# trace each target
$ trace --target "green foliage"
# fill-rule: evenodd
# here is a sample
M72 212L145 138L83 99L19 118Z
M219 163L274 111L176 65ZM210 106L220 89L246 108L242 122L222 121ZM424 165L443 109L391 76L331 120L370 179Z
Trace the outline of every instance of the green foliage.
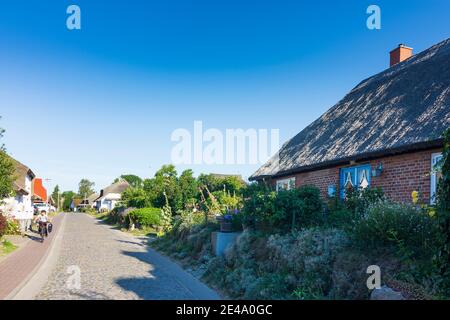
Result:
M87 197L88 197L94 193L96 192L93 189L95 183L90 181L87 179L82 179L79 183L79 185L78 196L82 198Z
M4 240L1 243L1 244L0 248L2 252L0 252L0 253L7 254L13 252L16 248L17 250L17 246L16 246L12 243L10 241Z
M428 255L433 252L437 243L437 226L436 219L434 219L421 210L409 205L384 202L380 202L369 207L366 214L354 224L352 233L356 244L364 248L389 247L395 247L398 253L404 257L413 255L418 256Z
M201 174L198 178L198 184L202 186L207 187L210 192L221 191L219 190L225 191L229 191L231 194L236 193L240 193L245 186L245 183L237 176L222 176L211 174Z
M139 226L149 227L156 226L161 226L161 209L157 208L150 207L148 208L144 208L138 209L131 211L128 215L129 221L136 224Z
M320 190L313 186L304 186L284 191L276 192L263 185L250 185L244 193L243 222L247 224L264 228L283 230L293 230L309 226L320 225L323 221L323 204L320 195Z
M174 212L179 209L183 209L183 205L180 190L178 184L177 172L174 166L170 164L171 165L165 165L160 169L156 172L154 178L144 180L144 189L148 196L149 201L156 207L161 208L166 204L166 200L164 194L165 193L169 201L169 204Z
M277 196L277 193L267 186L262 184L251 184L244 191L244 205L242 211L242 218L244 226L253 227L264 227L269 224L268 222L276 211L275 204L275 200Z
M191 206L195 203L198 198L198 185L197 181L193 175L193 171L190 169L186 169L188 170L183 171L180 176L178 180L179 190L183 209L184 208Z
M116 178L114 181L114 183L116 183L120 181L120 179L122 179L129 183L130 186L134 188L138 189L143 187L143 180L138 176L131 174L124 174L126 175L121 175L120 178Z
M59 202L57 201L61 199L61 194L59 186L60 185L56 185L51 195L52 200L53 198L54 203L56 203L56 207L59 208L60 204L61 203L57 203Z
M0 238L4 235L14 235L21 234L19 225L15 220L11 219L9 219L2 214L0 212Z
M347 230L364 215L369 207L385 200L384 192L379 188L367 188L365 189L355 190L351 189L347 191L346 197L343 202L338 195L328 200L326 219L326 224L331 227L338 227Z
M323 203L320 196L320 190L314 186L302 186L286 191L282 191L278 192L275 202L276 213L271 218L273 225L282 228L290 225L292 230L299 229L304 227L315 226L319 225L323 223Z
M73 199L76 195L73 191L66 191L61 194L61 198L63 199L63 210L68 211L70 208L71 203Z
M7 154L3 143L0 142L0 201L3 199L8 197L12 195L14 191L13 188L14 177L15 169L14 164L11 158ZM4 129L0 128L0 139L2 138L5 131Z
M367 188L363 189L354 190L356 189L351 189L346 192L345 203L346 208L357 216L359 215L363 215L369 206L378 202L386 200L385 199L384 193L381 188Z
M14 190L13 191L14 173L15 171L14 164L11 159L4 150L0 150L0 201L5 198L9 197L13 194Z
M224 258L217 258L210 260L204 276L205 280L222 289L233 298L244 299L322 299L327 296L330 291L332 283L331 276L336 255L348 246L348 240L344 233L338 230L305 229L299 232L280 235L265 236L254 231L245 230L233 246L226 252Z
M142 189L131 187L128 188L123 191L121 201L127 207L138 208L142 208L151 206L152 204L149 199L145 191Z
M167 232L171 230L172 226L172 211L167 197L165 193L164 195L166 200L166 202L164 206L161 210L161 225L163 229L164 232Z
M442 284L443 289L448 297L450 294L450 128L444 134L444 144L443 157L441 165L441 177L438 182L437 203L437 217L441 240L441 244L436 258L440 273L445 280Z

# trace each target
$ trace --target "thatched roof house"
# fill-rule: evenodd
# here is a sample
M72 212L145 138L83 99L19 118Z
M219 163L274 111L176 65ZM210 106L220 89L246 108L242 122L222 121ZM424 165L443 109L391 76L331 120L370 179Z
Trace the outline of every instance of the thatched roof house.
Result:
M121 196L124 191L130 187L130 183L122 179L117 182L101 190L99 197L95 201L97 210L102 211L100 210L105 210L110 211L116 206L117 202L121 200Z
M15 179L13 183L14 190L15 190L17 194L28 195L31 191L29 186L27 186L27 178L31 181L35 178L35 174L34 173L30 168L13 158L11 158L15 168L14 177Z
M318 170L378 159L389 156L440 148L442 144L441 136L444 130L450 126L450 38L404 61L395 61L390 68L361 82L339 102L306 128L283 145L279 152L251 176L249 180L275 179ZM393 53L408 48L401 45Z

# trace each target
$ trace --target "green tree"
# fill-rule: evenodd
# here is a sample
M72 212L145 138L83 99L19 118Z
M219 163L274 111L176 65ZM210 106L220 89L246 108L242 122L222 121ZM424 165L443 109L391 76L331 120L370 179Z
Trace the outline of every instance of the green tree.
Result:
M86 197L88 197L94 193L93 186L94 188L95 183L90 181L87 179L82 179L79 183L79 188L78 195L83 198Z
M66 191L61 194L61 198L63 199L63 209L66 211L70 209L70 205L72 201L72 200L76 195L76 193L72 191Z
M193 171L190 169L186 169L188 170L183 171L178 180L179 190L183 207L186 207L191 205L195 202L198 197L198 185L197 181L193 175Z
M122 202L128 207L139 208L143 208L152 206L152 204L149 200L147 194L143 189L130 187L125 190L122 194Z
M136 188L142 188L143 186L143 180L138 176L131 174L124 174L126 175L121 175L120 178L116 178L114 181L114 183L118 182L121 178L122 179L126 181L130 184L131 187Z
M51 197L56 204L59 209L60 203L57 202L61 199L61 197L60 190L58 185L56 185L51 195Z
M177 210L182 209L182 203L181 196L178 184L177 173L176 169L173 165L169 164L170 165L163 165L155 174L154 181L152 185L155 198L154 203L155 206L161 208L166 204L166 197L167 195L168 202L171 208L172 208L172 212L176 212Z
M13 186L15 169L14 164L11 158L7 154L3 143L0 143L0 201L5 198L9 197L13 192ZM0 128L0 139L3 138L4 129Z
M221 177L213 174L200 174L198 178L198 184L201 186L206 186L210 192L221 191L227 191L231 193L236 193L241 192L242 188L245 187L245 183L240 177L236 176L225 176Z

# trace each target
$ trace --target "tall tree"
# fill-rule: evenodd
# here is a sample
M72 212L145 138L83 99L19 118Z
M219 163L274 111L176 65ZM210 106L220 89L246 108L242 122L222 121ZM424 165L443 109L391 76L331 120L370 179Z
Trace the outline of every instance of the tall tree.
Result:
M60 190L58 185L56 185L51 195L51 197L56 204L57 202L57 207L61 206L60 205L58 202L58 201L60 198Z
M67 211L68 210L70 209L70 205L72 201L72 199L76 196L75 192L71 191L65 191L61 194L61 198L63 202L63 210Z
M0 200L9 197L13 193L13 189L14 175L15 171L14 164L11 158L7 154L3 143L0 141ZM0 139L2 138L5 131L4 129L0 128Z
M126 175L121 175L120 178L116 178L114 181L114 183L118 182L121 178L122 179L126 181L130 184L131 187L136 188L142 188L143 186L143 181L139 176L131 174L124 174Z
M163 165L155 174L155 180L158 191L157 202L157 206L162 208L166 203L166 197L171 208L173 213L174 213L178 210L183 208L180 191L178 184L177 172L174 165L170 164L168 165Z
M87 179L82 179L79 183L79 188L78 195L83 198L86 197L88 197L94 193L93 187L95 186L95 183L90 181Z
M199 191L198 190L198 185L196 180L191 169L186 169L188 170L183 171L180 176L178 180L178 184L180 189L182 204L184 207L191 206L198 196Z

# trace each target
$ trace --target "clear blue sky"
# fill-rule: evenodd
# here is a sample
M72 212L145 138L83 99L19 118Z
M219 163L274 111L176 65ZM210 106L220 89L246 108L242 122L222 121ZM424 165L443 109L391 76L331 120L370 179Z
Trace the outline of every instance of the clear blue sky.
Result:
M40 177L52 179L64 189L76 189L80 178L89 178L95 182L98 189L108 184L118 175L129 172L148 178L163 164L170 162L171 141L170 134L176 128L192 129L194 120L202 120L206 128L280 128L281 143L293 136L337 102L360 81L385 69L388 64L388 52L401 42L419 52L450 36L450 2L446 0L413 1L409 0L281 1L193 0L135 1L55 0L51 1L33 0L2 1L0 13L0 126L7 130L5 141L9 153L32 168ZM239 173L248 177L259 165L238 166L191 166L197 174L201 172ZM82 31L69 31L66 27L66 7L71 4L79 5L82 12ZM372 32L366 28L366 9L371 4L378 4L382 11L382 30Z

